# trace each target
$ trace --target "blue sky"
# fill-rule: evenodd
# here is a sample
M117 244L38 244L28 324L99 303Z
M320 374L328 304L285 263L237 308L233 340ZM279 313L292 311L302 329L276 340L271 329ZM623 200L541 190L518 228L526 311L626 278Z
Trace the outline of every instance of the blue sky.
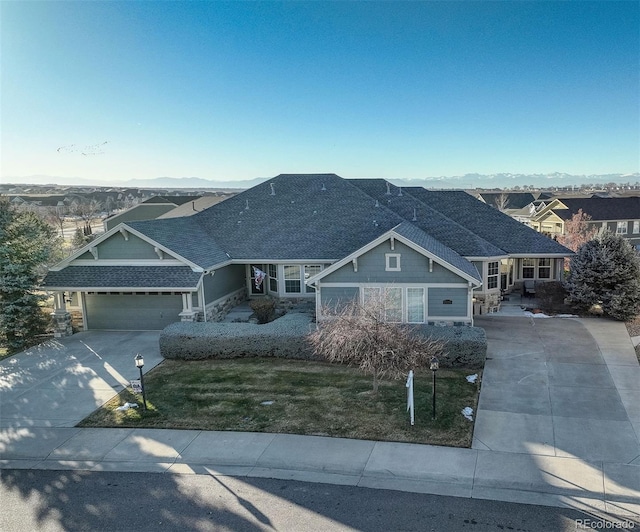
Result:
M345 177L417 178L482 173L631 173L640 171L640 3L633 2L279 2L1 2L2 179L39 174L112 181L140 178L196 176L207 179L245 179L295 172L334 172Z

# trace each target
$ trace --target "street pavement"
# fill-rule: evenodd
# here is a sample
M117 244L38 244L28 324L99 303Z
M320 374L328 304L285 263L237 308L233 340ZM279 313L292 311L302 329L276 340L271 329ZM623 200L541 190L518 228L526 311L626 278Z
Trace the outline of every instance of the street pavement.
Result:
M81 333L0 362L0 468L171 473L175 474L284 479L574 508L594 515L617 514L637 521L640 517L640 448L638 440L640 392L637 386L640 368L624 324L602 319L540 319L494 315L480 318L475 324L486 328L489 340L488 360L483 377L473 445L471 449L282 434L146 429L108 429L74 428L75 424L125 386L128 380L137 377L132 357L140 350L145 357L145 371L158 362L157 333Z

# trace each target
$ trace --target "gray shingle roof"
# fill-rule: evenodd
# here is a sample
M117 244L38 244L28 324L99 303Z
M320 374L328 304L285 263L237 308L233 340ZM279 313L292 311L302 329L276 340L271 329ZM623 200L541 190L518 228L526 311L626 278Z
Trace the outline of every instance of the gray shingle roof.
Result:
M618 220L636 220L640 219L640 197L608 198L592 197L590 198L574 198L560 199L569 209L552 209L556 214L564 220L568 220L581 209L585 213L589 215L593 221Z
M559 254L570 255L572 252L552 239L515 220L509 216L461 191L431 191L417 187L410 187L405 191L422 202L475 233L482 238L510 254Z
M504 250L482 238L472 231L445 216L433 208L420 201L406 191L406 189L394 186L381 179L354 179L349 181L355 186L359 188L399 215L402 219L410 222L458 253L463 256L470 257L501 256L506 254Z
M315 259L338 260L365 245L383 233L402 222L401 217L380 205L376 207L375 200L347 181L333 174L307 175L290 175L284 174L258 185L191 217L208 234L213 236L217 245L235 259L243 260L260 259L270 260Z
M387 181L380 179L346 180L334 174L282 174L190 217L130 223L132 227L205 269L228 260L338 260L362 247L388 230L405 221L414 225L460 255L470 257L499 256L511 253L570 253L563 246L517 221L461 191L430 191L417 187L402 188L402 197L398 188L390 184L391 195L387 195Z
M288 260L337 261L360 249L391 229L399 227L403 235L476 279L479 273L464 257L492 257L510 254L571 254L563 246L463 192L431 191L416 187L398 188L381 179L347 180L333 174L293 175L283 174L243 192L190 217L131 222L127 225L203 269L209 269L233 259L243 261L284 261ZM148 266L69 266L61 270L49 272L44 288L89 287L98 288L154 287L194 288L200 276L188 267Z
M407 238L422 248L432 253L454 267L481 283L483 279L474 265L443 244L414 225L408 222L404 222L394 229L396 233Z
M195 289L203 273L193 272L190 267L182 266L69 266L59 271L49 271L42 285L46 289L62 289L74 287L102 289L129 288L138 288Z
M205 268L228 261L229 257L216 241L217 236L216 232L208 233L194 220L195 216L153 220L126 223L128 226L142 233L163 246L175 252L200 267Z

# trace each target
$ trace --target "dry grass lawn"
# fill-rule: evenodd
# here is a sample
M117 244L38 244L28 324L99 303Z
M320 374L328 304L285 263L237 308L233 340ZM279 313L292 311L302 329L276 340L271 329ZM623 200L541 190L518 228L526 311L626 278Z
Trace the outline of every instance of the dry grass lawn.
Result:
M473 423L464 418L460 411L467 406L476 410L479 384L469 384L464 377L473 371L457 370L440 370L437 374L437 420L432 420L432 373L426 369L415 377L416 424L411 427L407 410L405 381L382 381L377 396L371 395L372 379L356 369L327 363L261 358L247 359L192 361L166 360L144 378L149 409L145 414L142 408L119 412L114 409L126 402L137 402L142 406L141 398L127 389L82 422L79 426L167 428L287 433L388 441L413 442L462 447L470 447Z

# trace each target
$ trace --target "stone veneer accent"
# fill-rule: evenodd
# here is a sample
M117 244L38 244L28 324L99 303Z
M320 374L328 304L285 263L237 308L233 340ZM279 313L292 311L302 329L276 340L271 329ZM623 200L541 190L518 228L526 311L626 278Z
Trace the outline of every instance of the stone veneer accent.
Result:
M213 305L207 307L205 311L208 322L217 322L222 321L227 314L231 309L247 299L246 289L242 289L241 291L236 292L230 296L217 302ZM202 313L200 314L197 321L203 321Z
M54 337L58 338L62 337L71 336L73 333L72 322L72 318L70 313L65 311L58 310L51 313L53 323Z

